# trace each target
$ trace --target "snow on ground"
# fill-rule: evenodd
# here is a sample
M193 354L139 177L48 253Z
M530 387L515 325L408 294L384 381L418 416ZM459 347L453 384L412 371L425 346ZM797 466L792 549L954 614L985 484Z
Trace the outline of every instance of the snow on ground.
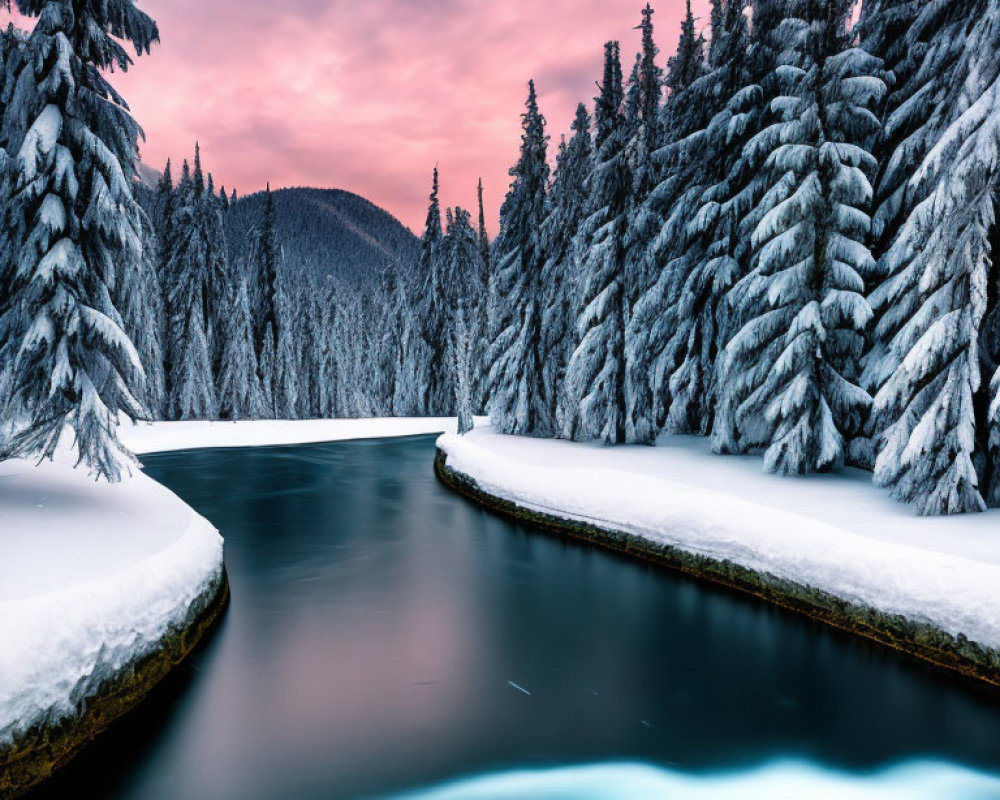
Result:
M615 447L503 436L484 426L463 437L447 433L437 443L448 455L449 466L476 479L484 490L528 508L623 531L830 592L842 599L933 625L953 635L961 633L987 647L1000 648L1000 511L945 518L922 518L872 486L869 473L849 469L835 475L787 478L763 474L760 457L715 456L704 438L663 436L658 447Z
M194 421L123 424L119 430L124 443L137 454L204 448L286 445L337 441L351 439L379 438L439 433L456 429L456 418L397 418L363 419L228 421Z
M150 653L171 625L186 622L192 602L218 581L222 568L223 540L217 531L169 490L140 473L118 484L96 483L84 469L73 469L74 459L67 450L58 452L54 463L40 464L19 460L0 462L0 745L9 744L15 733L41 721L54 721L73 710L76 703L124 666Z

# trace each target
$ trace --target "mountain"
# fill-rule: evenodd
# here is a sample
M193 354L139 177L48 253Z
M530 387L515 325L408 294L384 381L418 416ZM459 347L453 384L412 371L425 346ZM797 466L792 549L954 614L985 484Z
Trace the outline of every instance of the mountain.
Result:
M137 160L135 163L136 169L136 176L137 180L147 187L155 190L163 174L151 167L141 161Z
M284 264L291 275L331 278L345 282L362 283L377 277L386 267L407 273L417 261L419 239L392 215L362 197L346 191L333 189L291 188L274 191L277 237L283 251ZM259 225L264 209L264 192L259 192L239 199L226 216L227 236L231 260L245 257L251 232Z

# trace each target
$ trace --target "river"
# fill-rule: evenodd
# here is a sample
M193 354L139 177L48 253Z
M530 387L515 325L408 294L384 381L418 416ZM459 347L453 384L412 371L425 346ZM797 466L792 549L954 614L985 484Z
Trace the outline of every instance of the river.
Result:
M591 799L781 797L788 782L794 797L945 797L949 800L1000 798L1000 694L746 597L588 547L541 535L498 519L446 490L432 476L433 436L288 447L190 451L144 457L147 470L213 522L224 534L233 601L216 635L144 707L119 724L35 797L110 800L363 800L386 797Z

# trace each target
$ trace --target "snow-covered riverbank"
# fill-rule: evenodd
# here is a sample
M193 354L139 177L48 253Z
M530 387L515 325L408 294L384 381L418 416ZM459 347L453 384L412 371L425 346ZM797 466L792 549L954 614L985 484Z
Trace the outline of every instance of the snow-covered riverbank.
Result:
M446 418L409 418L241 421L237 422L213 421L192 421L125 424L120 429L123 440L137 454L205 448L290 445L370 438L380 438L438 433L456 430L456 419Z
M710 453L706 440L690 437L665 437L656 448L602 446L502 436L483 426L465 437L445 435L438 441L449 468L474 480L479 490L528 510L634 536L655 548L666 547L716 564L733 565L765 578L824 593L857 609L870 610L947 634L962 650L965 638L986 650L1000 651L1000 512L942 518L921 518L872 487L870 475L857 470L805 478L780 478L764 474L759 457L721 457ZM976 653L977 658L995 659L995 653Z
M152 651L168 631L189 619L193 604L222 579L223 541L215 528L167 489L140 473L119 484L96 483L83 469L74 469L70 453L59 453L54 463L0 462L0 702L0 745L9 745L15 736L39 723L50 724L75 713L86 697L114 674Z
M224 599L223 540L213 526L167 489L139 472L117 485L94 481L84 469L73 469L75 457L66 449L41 465L19 460L0 462L0 798L34 784L121 713L134 706L195 642Z

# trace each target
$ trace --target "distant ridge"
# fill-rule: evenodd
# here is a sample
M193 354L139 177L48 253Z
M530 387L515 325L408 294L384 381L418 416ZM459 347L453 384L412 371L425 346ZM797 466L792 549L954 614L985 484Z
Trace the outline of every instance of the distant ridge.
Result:
M278 240L282 247L286 269L294 276L336 279L343 282L364 283L373 280L385 269L408 272L417 259L419 239L391 214L356 194L339 189L288 188L274 191ZM245 254L249 232L259 224L264 209L264 192L259 192L239 199L227 215L226 223L230 257L238 258Z
M142 162L137 160L135 163L136 169L136 178L144 185L152 189L156 189L159 181L162 177L162 173Z

